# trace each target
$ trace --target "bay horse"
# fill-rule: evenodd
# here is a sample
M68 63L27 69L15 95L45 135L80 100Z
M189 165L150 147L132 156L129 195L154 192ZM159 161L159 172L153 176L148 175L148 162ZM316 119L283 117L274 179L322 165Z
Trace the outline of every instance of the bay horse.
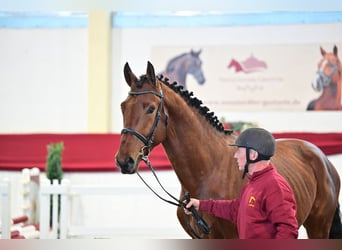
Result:
M318 64L318 69L315 75L314 81L312 82L312 86L314 90L323 92L317 99L311 101L307 106L307 110L342 110L341 98L342 74L342 65L340 60L338 57L338 50L335 44L332 53L328 53L320 46L320 51L323 58L322 58Z
M175 83L171 84L163 78L156 76L153 65L148 61L146 74L137 78L127 62L124 67L124 73L125 79L130 88L128 96L121 104L124 128L121 133L120 144L115 157L117 166L123 174L131 174L138 173L139 163L142 159L146 159L150 151L157 145L161 143L180 183L181 187L180 200L185 192L189 192L192 197L200 199L232 199L237 197L244 183L233 155L236 150L227 145L234 142L237 136L231 131L227 131L215 115L194 96L192 92L183 89ZM293 189L297 203L297 217L299 225L304 225L309 238L342 238L342 228L338 201L340 186L340 178L335 168L319 148L309 142L297 139L278 139L276 143L276 153L271 159L279 171L287 180ZM203 218L211 229L211 233L204 235L204 238L238 238L236 227L233 223L202 213ZM184 218L182 208L177 208L177 216L182 226L187 233L193 237L187 223L197 230L195 221L191 216Z
M188 74L193 76L197 82L202 86L205 82L205 78L202 69L202 62L200 58L201 50L197 51L190 50L190 52L181 54L176 56L168 61L165 71L162 72L158 75L162 75L167 78L172 82L176 82L180 85L186 90L186 79Z

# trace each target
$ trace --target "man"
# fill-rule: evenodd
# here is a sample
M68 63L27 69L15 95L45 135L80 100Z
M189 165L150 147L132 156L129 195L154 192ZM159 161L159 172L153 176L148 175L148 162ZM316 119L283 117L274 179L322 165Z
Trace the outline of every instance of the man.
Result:
M273 238L278 239L294 239L298 237L298 223L296 219L296 203L292 189L284 178L278 173L270 159L274 155L275 149L275 141L271 133L261 128L249 128L242 132L234 144L230 144L230 146L236 146L237 150L234 156L237 162L239 169L243 172L242 179L247 175L248 181L242 189L239 197L232 200L200 200L192 198L189 202L186 207L189 208L193 206L198 210L233 222L237 224L238 234L240 239L269 239ZM186 214L191 214L186 208L185 210Z

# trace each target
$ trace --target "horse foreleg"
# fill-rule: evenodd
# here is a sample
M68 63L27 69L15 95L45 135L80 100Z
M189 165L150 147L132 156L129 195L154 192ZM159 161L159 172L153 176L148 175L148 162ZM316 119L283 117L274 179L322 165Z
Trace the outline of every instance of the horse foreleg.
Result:
M328 223L325 218L313 218L309 217L305 222L303 225L305 228L309 239L328 239L329 237L329 235L331 223Z
M327 239L329 238L331 229L333 224L333 220L335 216L336 213L340 213L338 204L329 206L329 202L324 204L321 202L320 206L315 206L306 220L303 225L306 229L308 237L308 238L313 239Z
M191 237L192 237L191 233L184 218L184 211L183 213L182 208L178 208L177 211L177 217L181 225L187 234ZM185 216L187 216L186 214Z

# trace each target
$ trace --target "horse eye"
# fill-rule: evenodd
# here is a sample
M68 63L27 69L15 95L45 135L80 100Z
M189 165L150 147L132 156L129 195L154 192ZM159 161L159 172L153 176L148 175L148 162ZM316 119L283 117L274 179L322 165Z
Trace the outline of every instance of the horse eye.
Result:
M150 106L149 106L146 112L148 114L150 114L154 112L155 108L156 107Z

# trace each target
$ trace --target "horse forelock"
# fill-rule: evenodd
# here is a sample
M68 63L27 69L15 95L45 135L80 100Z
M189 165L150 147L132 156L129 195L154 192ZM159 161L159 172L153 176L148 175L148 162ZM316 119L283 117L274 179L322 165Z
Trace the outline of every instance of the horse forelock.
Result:
M145 85L143 84L147 84L149 83L148 78L146 74L142 75L141 75L138 80L138 81L134 83L131 87L132 91L133 89L134 88L140 89Z
M142 75L138 78L140 79L135 83L135 87L139 89L141 89L144 83L147 82L147 77L146 75Z
M220 132L230 135L234 132L231 130L225 130L223 124L222 124L214 113L215 112L210 112L209 108L205 106L202 106L203 102L196 97L193 96L193 92L189 92L188 90L184 90L182 86L177 84L176 82L170 83L167 78L164 78L162 75L158 76L158 80L166 86L173 90L176 93L189 105L197 110L200 115L204 116L209 123L211 125Z

